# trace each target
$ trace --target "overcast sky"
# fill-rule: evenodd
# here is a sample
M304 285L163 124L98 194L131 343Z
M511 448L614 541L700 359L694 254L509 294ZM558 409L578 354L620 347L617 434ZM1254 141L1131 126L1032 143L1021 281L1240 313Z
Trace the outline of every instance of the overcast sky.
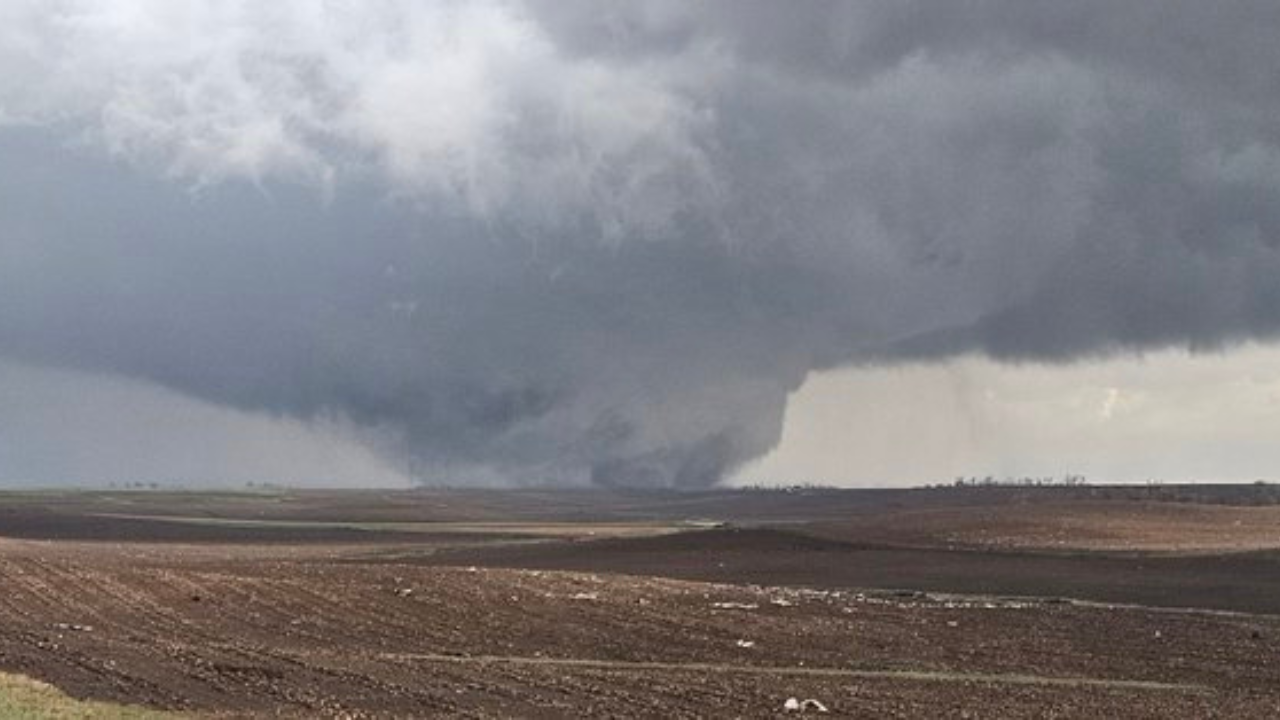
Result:
M233 0L7 0L0 15L0 481L41 483L163 478L230 484L269 475L296 482L707 485L731 478L817 473L836 483L933 481L932 475L1080 471L1107 479L1241 477L1266 474L1278 456L1257 439L1280 429L1273 411L1280 288L1280 8L1272 1L743 2L237 2Z
M858 486L947 483L958 477L1035 478L1082 475L1094 482L1227 482L1280 481L1280 448L1275 440L1280 429L1280 347L1251 346L1220 354L1192 355L1180 350L1081 363L1004 365L971 356L940 363L840 370L815 376L790 400L781 444L764 458L746 465L733 480L738 484L777 484L819 482Z

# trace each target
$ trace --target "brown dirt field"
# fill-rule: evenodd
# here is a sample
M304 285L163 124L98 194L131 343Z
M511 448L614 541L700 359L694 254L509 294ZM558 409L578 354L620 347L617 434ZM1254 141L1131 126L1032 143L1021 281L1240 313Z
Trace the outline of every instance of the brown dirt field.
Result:
M974 507L915 509L810 524L805 530L823 537L926 547L959 546L988 549L1089 550L1203 554L1280 549L1280 506L1248 507L1160 502L1113 502L1089 501L1061 502Z
M1169 608L1199 608L1280 615L1280 553L1179 556L1082 553L929 549L829 540L794 530L756 529L728 529L633 540L603 540L588 544L556 543L440 549L415 561L433 565L467 564L498 567L622 573L717 582L799 586L829 589L893 588L923 591L1068 598ZM399 562L412 557L400 552Z
M1047 709L1077 716L1124 706L1130 716L1207 716L1213 708L1230 708L1236 717L1280 711L1280 668L1266 661L1280 651L1280 623L1274 619L1047 604L760 588L588 574L336 563L298 553L282 559L270 551L190 562L183 552L134 554L129 547L62 547L51 557L42 543L9 542L0 547L0 668L47 680L75 695L175 709L336 716L380 715L705 714L773 715L791 695L812 695L848 714L916 716L927 708L1001 708L1002 716L1042 716Z
M1157 563L1149 578L1177 597L1200 597L1186 585L1207 568L1164 565L1256 556L1186 557L1082 553L1077 557L1022 551L919 549L809 535L801 527L711 530L653 537L537 540L416 533L323 534L265 544L238 536L183 541L166 534L190 524L102 517L104 502L14 502L0 507L23 519L22 539L0 539L0 670L50 682L72 696L220 716L361 717L777 717L787 697L817 697L839 717L1276 717L1280 711L1280 616L1001 598L964 586L965 595L881 591L814 582L862 552L918 553L880 557L884 567L920 565L943 585L958 585L966 573L991 586L1019 576L1012 563L964 567L962 558L1007 557L1036 570L1021 579L1032 589L1045 589L1051 561L1080 561L1065 577L1070 587L1087 589L1083 567L1103 567L1100 577L1123 585L1126 569L1086 563L1122 561ZM393 515L405 522L439 510L403 502L392 511L370 506L345 518L353 523ZM648 517L690 519L712 515L704 498L677 498L671 507ZM95 517L101 540L66 539L77 517ZM641 519L634 507L618 502L599 516ZM1263 587L1237 569L1233 587L1241 594ZM602 565L585 571L536 569L585 561ZM150 514L176 514L177 505L150 499ZM314 519L323 503L308 498L309 510L291 516ZM483 509L486 522L501 521L496 500ZM255 516L248 502L235 515ZM803 507L786 507L788 521ZM0 511L0 537L9 530Z

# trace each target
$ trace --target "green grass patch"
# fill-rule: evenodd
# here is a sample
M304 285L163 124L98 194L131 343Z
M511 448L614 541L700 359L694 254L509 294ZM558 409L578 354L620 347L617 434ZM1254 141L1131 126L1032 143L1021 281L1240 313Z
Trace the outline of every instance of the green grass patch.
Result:
M68 696L53 686L22 676L0 673L0 718L7 720L172 720L187 716L137 707L101 702L77 700Z

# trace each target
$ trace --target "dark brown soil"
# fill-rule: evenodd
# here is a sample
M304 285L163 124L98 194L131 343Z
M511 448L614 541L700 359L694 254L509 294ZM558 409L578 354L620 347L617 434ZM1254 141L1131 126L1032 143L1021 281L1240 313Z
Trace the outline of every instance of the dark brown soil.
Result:
M307 536L267 544L209 534L247 529L108 516L104 513L345 521L515 518L609 520L721 518L705 495L675 496L666 507L656 495L608 500L596 516L572 493L558 512L550 497L504 514L500 498L440 493L387 499L372 493L342 499L356 509L343 516L331 495L279 499L125 497L126 503L74 496L1 499L0 544L0 670L44 679L77 696L216 714L312 717L635 717L776 716L790 697L819 699L840 717L1277 717L1280 711L1280 618L1270 615L994 598L986 592L1078 597L1111 592L1162 605L1269 608L1277 596L1275 560L1267 555L1170 556L895 545L882 533L859 540L853 521L879 500L850 499L838 516L829 496L811 503L821 526L739 527L654 537L564 541L306 527ZM726 503L737 523L769 520L762 494L745 501L731 493ZM861 590L855 587L910 587L911 579L963 595ZM771 521L802 519L803 504L787 497Z
M793 530L761 529L723 529L652 538L603 540L591 543L549 543L516 547L496 546L444 551L423 560L431 564L468 564L502 567L626 573L708 581L829 588L886 588L965 593L1069 598L1173 608L1190 607L1280 615L1280 552L1274 551L1191 556L1105 553L919 548L832 540Z

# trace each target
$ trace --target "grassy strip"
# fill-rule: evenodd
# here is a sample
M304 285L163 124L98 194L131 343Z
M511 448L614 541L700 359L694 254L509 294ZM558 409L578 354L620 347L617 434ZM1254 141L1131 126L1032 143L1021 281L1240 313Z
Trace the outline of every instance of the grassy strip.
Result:
M345 530L367 532L390 532L469 535L502 534L557 537L597 535L607 537L658 535L692 529L704 529L708 523L693 521L622 521L618 522L536 521L343 521L268 519L117 513L100 513L91 515L96 517L147 522L156 522L241 529Z
M0 673L0 718L7 720L173 720L184 716L136 707L100 702L75 700L53 686L22 676Z

